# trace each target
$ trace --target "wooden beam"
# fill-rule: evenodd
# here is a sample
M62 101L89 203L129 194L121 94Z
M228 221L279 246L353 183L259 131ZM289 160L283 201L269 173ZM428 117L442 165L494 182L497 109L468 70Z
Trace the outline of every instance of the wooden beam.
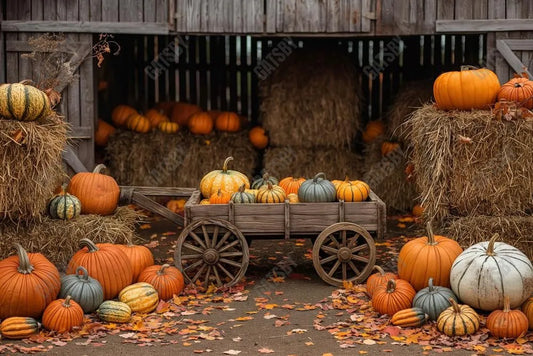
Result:
M80 160L72 148L73 147L67 146L65 150L63 151L62 156L64 161L73 169L75 173L83 172L87 172L88 170Z
M6 42L6 51L13 52L30 52L34 50L27 41L11 40ZM69 42L69 48L64 48L63 53L71 52L72 47L79 47L83 44L79 42ZM44 52L49 52L62 51L61 47L57 49L48 48L43 49L38 50Z
M506 60L514 71L518 73L526 72L530 78L533 77L531 73L521 61L515 54L512 50L507 43L508 40L496 40L496 47L501 54Z
M190 197L195 190L198 190L195 188L171 187L159 187L137 186L120 186L121 190L126 188L135 190L134 191L147 196L173 196L186 197Z
M531 39L505 39L506 44L508 45L511 50L525 51L529 51L533 50L533 40Z
M86 126L83 126L79 127L73 127L68 133L68 138L71 139L91 139L93 135L93 128L91 127Z
M533 21L529 19L493 19L489 20L436 20L436 32L445 33L473 33L494 32L517 31L533 31Z
M4 21L0 23L2 32L54 32L77 33L102 33L125 34L163 35L169 34L168 23L130 22L94 22L72 21L15 21Z
M184 226L184 218L180 215L173 212L164 206L158 203L145 195L135 191L135 187L126 186L122 186L120 189L120 195L119 202L122 204L135 204L145 209L161 216L180 226Z

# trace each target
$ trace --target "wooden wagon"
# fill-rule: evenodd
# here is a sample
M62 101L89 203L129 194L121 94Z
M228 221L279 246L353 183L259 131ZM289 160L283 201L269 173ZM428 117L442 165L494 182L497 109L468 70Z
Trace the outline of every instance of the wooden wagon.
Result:
M376 259L376 251L372 233L377 239L382 239L386 228L386 206L377 195L371 192L368 201L358 202L297 203L269 204L238 204L200 205L201 194L198 190L193 192L185 206L184 228L179 236L175 252L175 262L189 282L230 286L238 282L244 275L248 266L249 258L248 246L253 238L267 239L284 237L285 239L297 237L311 238L313 242L312 258L315 270L324 281L335 286L341 285L343 281L362 282L368 277L372 270Z

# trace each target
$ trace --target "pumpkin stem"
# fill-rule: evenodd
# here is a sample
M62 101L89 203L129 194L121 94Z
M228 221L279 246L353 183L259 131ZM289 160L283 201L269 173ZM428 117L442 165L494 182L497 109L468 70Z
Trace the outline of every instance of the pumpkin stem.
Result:
M70 308L71 306L70 302L72 298L70 295L67 295L67 296L64 301L62 305L66 308Z
M499 234L497 233L496 232L490 240L487 248L486 253L489 256L493 256L495 255L494 250L494 246L496 241L499 237Z
M504 305L503 312L506 313L507 313L511 311L510 304L510 299L508 295L504 295Z
M230 156L226 158L223 164L223 170L222 168L223 173L226 173L228 169L227 167L229 162L235 159L231 156Z
M375 265L374 268L376 270L379 272L381 276L384 276L386 272L378 265Z
M462 65L460 68L461 71L476 70L480 68L470 65Z
M102 170L107 168L106 167L104 164L99 164L94 168L93 173L101 173Z
M239 187L238 192L241 193L245 192L245 184L243 184Z
M61 186L61 193L58 195L66 195L67 193L67 188L68 184L67 183L63 183Z
M393 293L396 289L396 283L394 279L389 279L387 283L387 293Z
M88 252L95 252L99 250L99 249L94 242L89 239L85 238L82 238L79 244L80 248L86 247L88 248Z
M83 266L78 266L76 269L75 273L78 277L78 278L82 279L86 281L88 281L89 277L88 272ZM81 276L80 273L80 272L82 272Z
M267 184L268 190L272 190L273 188L273 186L271 182L269 181L267 181Z
M345 175L345 180L343 181L348 182L350 181L348 175Z
M262 177L264 181L268 181L270 177L269 173L267 172L266 171L263 175L263 177Z
M456 302L454 298L449 298L449 300L452 306L455 313L457 314L461 314L461 310L457 302Z
M427 235L428 241L428 245L436 245L438 244L435 239L434 237L434 233L433 233L431 221L428 221L426 225Z
M31 274L34 269L33 265L31 265L28 254L27 253L25 249L19 243L15 243L14 246L17 252L17 253L19 260L18 272L24 274Z
M317 174L316 174L313 179L313 180L315 183L321 178L325 180L326 178L325 173L321 172Z
M170 265L168 264L163 264L160 269L157 273L159 275L163 275L165 270L166 269L170 267Z
M431 276L428 281L428 290L429 292L433 292L434 290L433 279Z

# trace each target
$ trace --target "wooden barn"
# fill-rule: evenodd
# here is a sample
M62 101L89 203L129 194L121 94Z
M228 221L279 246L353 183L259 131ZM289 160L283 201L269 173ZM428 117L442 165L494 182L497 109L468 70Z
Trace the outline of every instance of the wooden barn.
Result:
M92 168L95 162L94 133L97 117L108 118L113 107L122 103L133 105L139 110L145 110L161 101L183 101L197 104L206 109L232 110L244 116L253 123L257 122L259 114L258 84L270 51L284 41L289 41L296 47L305 47L319 41L334 43L347 52L363 73L362 92L365 103L362 112L364 120L380 118L404 80L433 78L443 71L458 68L462 63L494 69L503 83L515 72L520 72L533 65L533 3L528 0L426 0L405 1L385 0L67 0L1 0L0 5L0 82L14 82L26 79L37 80L36 64L20 55L32 51L27 40L42 33L64 33L69 44L65 51L71 54L76 76L68 86L55 88L62 92L60 111L71 125L72 150L85 167ZM101 33L113 35L120 48L120 55L108 55L100 69L94 60L88 60ZM67 153L67 160L76 167L75 158Z

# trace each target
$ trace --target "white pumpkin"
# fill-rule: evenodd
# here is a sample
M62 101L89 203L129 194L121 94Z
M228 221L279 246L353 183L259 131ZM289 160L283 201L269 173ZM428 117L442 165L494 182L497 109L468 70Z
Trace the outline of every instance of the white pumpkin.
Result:
M467 249L457 257L452 266L450 276L451 288L460 300L474 308L489 311L503 308L504 300L504 295L509 295L512 309L518 307L533 294L533 265L526 255L516 248L508 244L494 241L499 237L496 233L490 241L476 244Z

